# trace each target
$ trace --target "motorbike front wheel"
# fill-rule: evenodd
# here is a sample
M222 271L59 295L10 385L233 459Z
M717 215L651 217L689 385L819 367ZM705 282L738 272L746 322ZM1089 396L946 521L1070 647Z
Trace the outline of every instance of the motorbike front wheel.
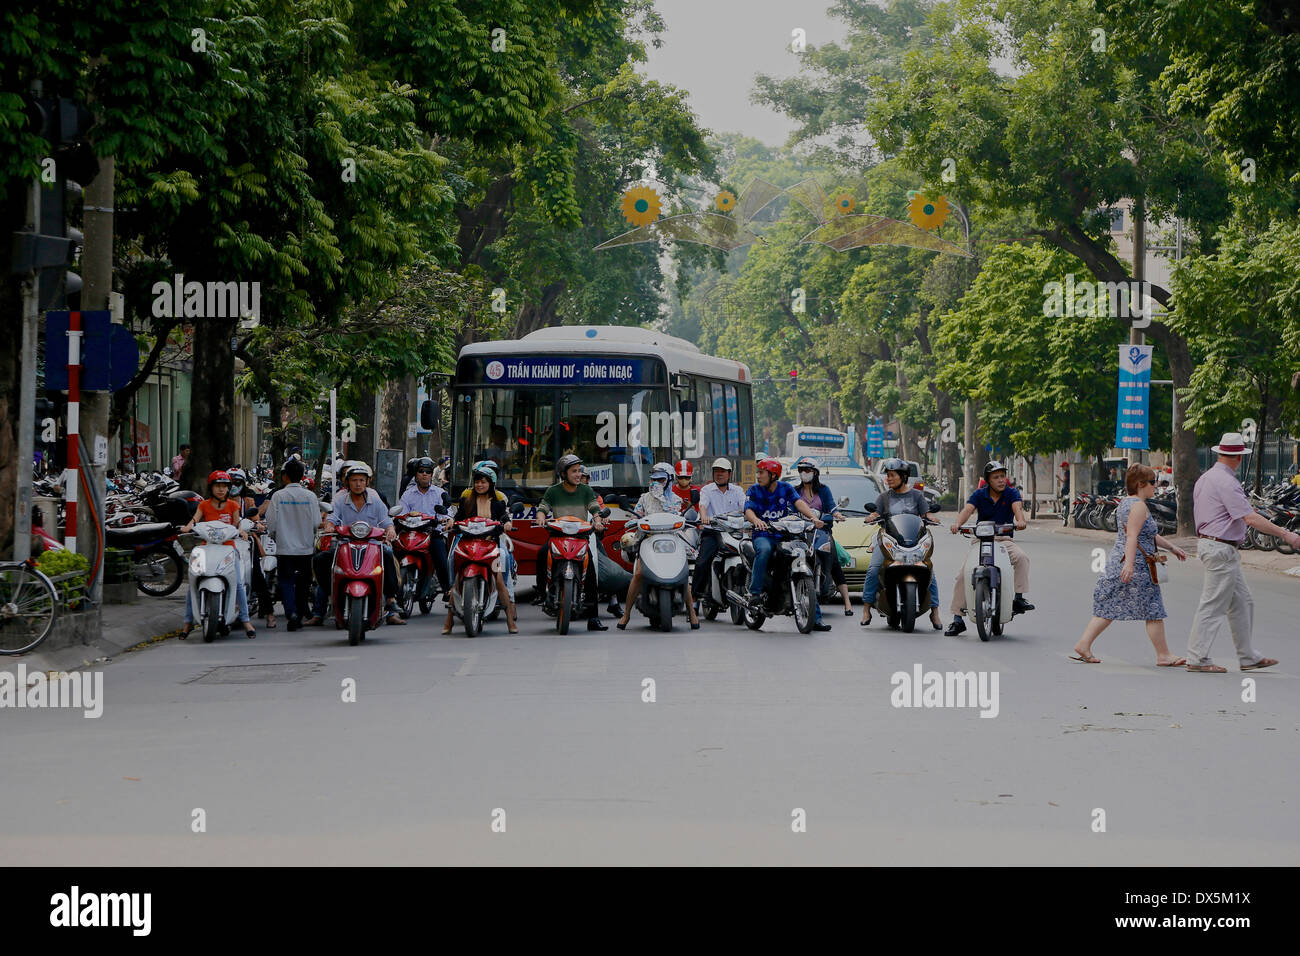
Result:
M907 633L913 633L916 618L917 604L917 585L915 581L903 581L900 588L900 599L901 603L900 614L900 621L901 629Z
M558 589L558 607L556 619L557 632L561 635L567 635L571 622L574 610L575 594L575 582L571 579L562 579Z
M1114 533L1117 532L1117 508L1108 508L1103 514L1101 521L1104 530Z
M658 628L666 632L671 632L673 626L672 621L673 595L671 591L666 588L659 588L657 595L657 601L658 607L657 620Z
M734 570L727 589L740 593L745 591L747 583L743 572L739 570ZM733 625L740 625L745 619L744 611L738 604L728 601L729 614Z
M418 568L414 565L406 565L402 570L402 588L399 607L403 619L408 619L413 613L417 594L419 574Z
M990 618L993 612L990 585L987 579L981 578L975 583L974 614L976 628L981 641L988 642L991 636Z
M219 633L220 625L215 608L215 602L209 591L207 614L203 621L203 638L205 643L212 643ZM224 593L216 597L221 600L221 604L224 605Z
M807 634L811 632L815 622L816 606L816 593L811 577L803 577L792 583L792 594L794 614L796 625L800 634Z
M151 596L168 596L177 590L186 576L186 567L180 556L169 548L159 548L136 556L134 563L134 573L138 591Z
M469 578L462 583L462 611L465 630L467 637L474 638L481 632L483 620L483 578Z
M353 596L349 598L348 611L348 630L349 644L356 647L364 637L366 621L365 608L365 597Z

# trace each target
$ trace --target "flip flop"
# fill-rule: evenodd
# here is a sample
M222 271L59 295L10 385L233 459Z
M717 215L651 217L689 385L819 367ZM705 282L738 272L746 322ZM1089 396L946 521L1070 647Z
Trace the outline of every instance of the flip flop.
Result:
M1183 666L1187 664L1186 659L1181 657L1166 663L1157 662L1157 667L1172 667Z
M1089 655L1084 655L1081 653L1076 651L1069 659L1085 663L1092 664L1101 663L1101 660Z
M266 627L269 629L276 629L278 625L275 619L274 615L268 615L267 618Z
M1270 667L1280 663L1276 660L1267 658L1261 658L1260 660L1250 665L1242 665L1240 668L1242 671Z
M1226 668L1216 665L1195 665L1187 664L1186 667L1187 672L1202 673L1227 673Z

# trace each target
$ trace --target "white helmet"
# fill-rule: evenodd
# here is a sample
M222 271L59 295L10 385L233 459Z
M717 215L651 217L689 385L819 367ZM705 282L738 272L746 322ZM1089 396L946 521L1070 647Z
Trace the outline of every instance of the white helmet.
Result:
M368 479L373 476L373 472L369 466L363 462L359 461L353 461L344 466L343 472L343 480L346 481L354 474L362 474Z
M719 457L713 461L711 468L714 469L723 469L729 471L733 471L733 466L729 459L723 457Z

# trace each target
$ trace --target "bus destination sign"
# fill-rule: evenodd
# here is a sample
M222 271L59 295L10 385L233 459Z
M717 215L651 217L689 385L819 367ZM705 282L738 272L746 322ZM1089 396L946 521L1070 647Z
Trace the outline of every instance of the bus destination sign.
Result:
M494 359L487 362L484 371L486 380L493 383L513 385L603 385L634 384L642 382L642 359L628 359L576 358L569 356L559 356L552 358Z

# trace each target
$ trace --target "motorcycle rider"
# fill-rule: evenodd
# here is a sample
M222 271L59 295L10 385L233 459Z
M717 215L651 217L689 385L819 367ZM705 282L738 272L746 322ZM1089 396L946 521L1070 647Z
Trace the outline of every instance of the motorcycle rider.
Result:
M396 605L399 574L390 543L396 536L395 526L378 493L367 485L373 473L366 463L354 461L341 470L346 490L335 498L333 511L322 524L324 534L332 534L337 527L351 524L359 520L385 531L383 547L383 590L386 600L386 622L390 625L406 625ZM313 568L319 585L332 597L332 568L335 549L339 546L336 540L333 548L321 551L313 560ZM315 626L324 622L319 614L306 624Z
M678 461L675 466L675 480L672 486L673 493L684 502L683 509L691 507L698 508L699 502L700 488L691 484L693 473L693 467L690 461L684 459Z
M720 456L712 464L713 483L700 488L698 509L701 529L706 528L709 517L742 512L745 507L745 496L740 487L731 483L733 471L731 460ZM702 533L692 585L692 593L698 595L707 593L711 565L720 545L720 539L718 533ZM697 599L696 614L699 609Z
M179 529L180 534L189 533L197 522L217 521L238 527L241 516L241 506L229 496L232 482L228 472L218 470L211 473L207 482L208 498L199 502L195 514L188 523ZM256 637L256 631L249 618L246 592L244 587L239 555L236 549L235 565L236 594L239 622L243 624L246 635L250 639ZM187 591L184 624L180 638L185 639L195 626L192 592ZM239 531L239 537L248 540L247 532ZM228 543L231 548L235 547L233 541Z
M832 523L823 531L819 531L815 537L814 551L842 597L846 616L851 616L852 612L848 589L833 541L833 522L847 520L838 510L833 493L820 480L820 461L810 456L802 456L794 465L800 480L799 487L800 496L814 508L831 517ZM832 549L825 553L819 549L829 541Z
M414 480L401 495L399 505L407 512L417 512L434 516L436 507L448 505L447 491L433 482L434 464L431 458L423 457L415 460ZM443 591L446 605L450 608L451 579L446 542L442 535L436 533L430 536L430 549L438 581Z
M610 615L616 618L621 617L623 612L619 602L619 596L617 592L609 594L609 601L607 610ZM591 476L589 469L583 464L580 473L580 482L581 484L590 486ZM604 507L604 497L597 492L596 500L602 511Z
M1016 530L1025 530L1027 526L1019 491L1013 487L1008 487L1006 466L995 459L985 465L983 472L986 485L972 493L967 503L957 515L949 530L955 535L968 518L977 513L978 521L991 521L999 525L1013 524ZM1003 543L1013 568L1015 593L1013 608L1016 613L1024 613L1035 608L1027 599L1029 562L1026 553L1011 541L1013 532L995 539ZM966 564L964 562L956 578L951 608L954 618L944 633L948 636L954 636L964 632Z
M664 463L657 463L651 471L648 490L640 496L633 509L634 514L638 517L659 513L681 514L684 508L689 507L689 500L669 492L669 484L673 477L673 471ZM640 589L642 578L641 564L639 557L634 560L634 568L627 595L625 608L616 626L621 630L626 627ZM687 586L687 606L692 629L698 629L699 625L689 580ZM631 552L636 543L636 531L630 531L624 535L622 543L625 551Z
M259 533L252 537L252 551L251 586L257 597L259 609L264 609L267 629L275 629L277 624L274 612L274 599L261 566L261 559L267 556ZM239 465L226 470L231 479L230 499L238 503L242 514L255 522L255 532L263 533L267 529L262 520L262 511L255 497L248 492L248 475Z
M588 576L584 588L590 610L588 630L607 631L607 626L599 620L599 597L596 568L597 554L600 549L599 533L605 526L595 494L591 487L581 483L582 460L578 455L570 453L562 456L556 464L556 471L560 481L548 488L538 506L535 526L544 529L548 521L548 515L577 517L583 520L590 518L593 527L589 547ZM546 550L544 546L538 557L536 593L533 603L544 604L547 589Z
M883 468L887 490L879 496L876 505L877 514L883 517L897 514L910 513L925 518L930 510L929 503L922 491L908 486L909 466L904 460L894 457L883 462ZM872 611L879 584L879 573L886 554L878 536L866 576L862 595L863 611L861 626L867 626L872 620ZM932 626L936 631L943 628L939 611L939 596L937 575L931 574L929 590Z
M461 520L478 516L500 522L505 536L513 529L504 495L496 490L497 474L491 462L481 461L474 465L470 487L462 494L457 510L457 518ZM494 571L499 601L506 609L508 631L512 634L517 633L516 618L516 608L513 595L505 580L512 574L513 559L503 537L500 549L502 554L501 568ZM454 619L450 598L451 589L447 587L447 615L441 634L451 634ZM455 550L457 535L452 539L451 552Z
M772 553L780 540L780 533L768 530L768 521L778 519L796 511L813 522L815 528L822 529L825 523L814 516L811 508L788 483L779 481L783 467L778 460L768 457L760 460L757 466L756 483L748 489L745 506L745 516L754 528L752 540L755 553L747 603L751 607L761 606L766 586L767 568ZM819 619L813 628L826 631L830 625L822 625Z

